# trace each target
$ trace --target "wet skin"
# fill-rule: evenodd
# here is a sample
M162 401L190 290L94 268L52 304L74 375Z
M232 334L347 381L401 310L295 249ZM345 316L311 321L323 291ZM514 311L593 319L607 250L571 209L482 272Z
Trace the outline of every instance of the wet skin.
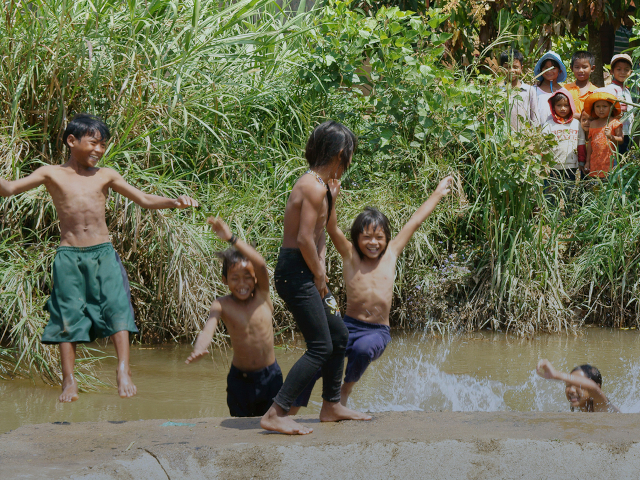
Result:
M452 177L447 177L441 181L434 192L415 213L395 238L391 239L388 244L381 225L371 225L359 234L357 241L364 258L360 257L355 247L338 227L336 209L333 210L327 229L332 240L343 260L343 274L347 291L347 307L346 314L356 319L367 322L388 325L396 268L396 260L415 232L431 213L443 197L449 193ZM340 190L339 183L333 182L331 186L336 201Z
M358 245L363 255L362 260L357 254L351 257L350 261L344 263L343 272L347 294L347 304L346 315L359 320L377 324L389 325L389 316L392 299L397 257L397 248L388 248L383 227L369 225L358 237Z
M326 249L326 239L324 230L328 214L328 206L326 182L330 179L339 179L345 171L338 160L322 168L317 169L316 173L321 177L325 185L312 175L305 174L296 182L288 199L285 211L282 248L299 248L307 265L313 274L315 283L322 298L328 293L325 261Z
M542 377L548 379L559 380L565 382L565 394L572 408L577 408L584 412L590 411L597 412L604 412L619 413L618 408L611 404L597 383L587 377L582 369L576 369L569 374L558 372L548 360L544 359L538 362L536 369L537 373Z
M324 181L324 186L313 175L305 174L297 181L289 197L285 211L283 243L283 248L299 248L307 265L313 273L316 286L322 298L328 293L325 265L326 242L324 230L328 213L327 189L325 185L331 180L339 180L345 170L340 160L342 152L339 152L332 162L313 171ZM264 429L281 433L303 435L312 433L313 429L301 425L294 421L283 408L274 403L261 419L261 425ZM327 422L346 420L370 420L371 416L348 409L339 402L329 402L324 399L320 414L320 421Z
M266 263L262 257L252 246L239 239L234 247L247 259L228 266L227 274L222 280L230 288L231 294L215 300L211 307L208 321L196 340L193 351L187 359L187 364L198 360L207 354L219 320L223 321L229 334L233 350L233 366L245 372L258 371L275 363L272 319L273 307L269 293L269 277ZM208 222L219 237L227 242L232 235L228 226L219 218L209 218Z
M50 165L41 167L26 177L11 182L0 178L0 196L7 197L44 185L51 196L58 215L60 224L61 246L84 247L110 242L105 215L106 201L110 188L145 208L154 209L198 207L197 201L187 196L171 199L145 193L127 183L120 174L109 168L98 168L97 165L106 151L106 140L102 139L99 133L85 135L79 139L70 134L67 141L70 152L70 159L64 165ZM119 395L124 398L130 397L138 393L132 381L129 366L129 354L128 331L120 331L110 337L116 347L118 357L117 380ZM59 398L59 402L71 402L78 399L77 383L73 375L76 348L75 343L63 342L60 346L61 361L63 368L63 391Z
M453 177L446 177L439 184L434 192L413 215L396 237L388 242L382 225L369 225L359 234L357 240L359 249L362 253L362 259L353 244L338 227L335 203L327 229L333 243L343 259L343 273L347 294L347 304L346 315L361 321L377 324L389 325L389 315L391 306L397 259L415 232L437 206L441 199L449 193ZM341 402L344 406L356 382L344 383L341 390ZM340 190L340 182L330 182L333 198L337 201Z

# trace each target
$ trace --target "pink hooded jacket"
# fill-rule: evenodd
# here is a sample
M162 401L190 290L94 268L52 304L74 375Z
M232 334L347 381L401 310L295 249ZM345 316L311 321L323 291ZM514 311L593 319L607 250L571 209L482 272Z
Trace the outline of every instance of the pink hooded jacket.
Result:
M552 133L556 136L557 145L553 147L553 153L556 164L554 168L561 169L573 169L578 167L578 145L579 135L582 130L579 120L573 118L576 111L575 105L572 94L563 88L553 93L548 100L551 112L551 114L543 126L544 133ZM561 118L557 116L553 107L552 100L559 95L564 95L568 100L571 112L566 118Z

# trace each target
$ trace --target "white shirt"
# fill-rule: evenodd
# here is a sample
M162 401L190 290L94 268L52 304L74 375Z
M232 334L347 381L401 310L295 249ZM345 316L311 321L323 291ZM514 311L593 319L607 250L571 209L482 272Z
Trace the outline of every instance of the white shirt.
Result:
M544 125L551 116L551 109L548 101L552 94L544 91L537 85L533 87L535 92L537 96L537 109L540 125ZM559 88L553 91L558 91Z
M557 123L551 115L543 126L543 133L553 133L557 141L557 145L553 147L553 153L556 164L553 168L564 169L577 168L578 164L578 156L577 152L579 133L581 129L581 125L579 120L575 119L568 123L563 124Z
M629 90L625 87L621 87L613 83L595 91L603 91L612 94L620 100L631 102L633 101ZM622 116L621 120L623 128L623 135L629 135L631 126L633 122L634 116L632 111L634 107L630 105L622 104L620 104L622 111Z
M511 122L511 128L515 131L522 130L528 124L535 126L540 125L537 109L537 98L536 93L533 87L522 82L519 87L512 87L509 85L501 87L504 91L509 91L509 106Z

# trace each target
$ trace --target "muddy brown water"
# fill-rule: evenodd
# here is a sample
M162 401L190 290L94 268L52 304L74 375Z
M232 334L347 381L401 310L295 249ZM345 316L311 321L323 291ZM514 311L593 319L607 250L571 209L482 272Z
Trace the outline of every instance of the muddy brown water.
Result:
M590 363L598 367L603 374L603 390L623 412L640 412L640 336L636 330L625 331L591 328L578 335L539 335L527 340L497 333L478 333L440 338L419 333L392 332L393 339L383 356L370 367L355 388L350 401L352 407L373 412L418 410L433 411L468 411L565 412L569 410L562 383L542 379L534 373L538 359L547 358L559 369L567 371L579 364ZM226 377L232 354L231 350L219 351L195 364L185 365L184 360L192 349L187 344L155 347L132 347L131 359L133 375L139 394L132 399L119 399L114 386L82 394L80 400L71 404L58 404L59 387L51 387L27 380L0 381L0 433L23 425L53 422L119 421L145 419L176 419L229 416L226 400ZM276 350L276 356L285 374L302 353L301 343ZM109 358L101 364L100 378L115 385L115 358ZM320 412L320 383L317 384L309 408L300 412L310 414ZM113 356L113 348L106 346L105 351Z

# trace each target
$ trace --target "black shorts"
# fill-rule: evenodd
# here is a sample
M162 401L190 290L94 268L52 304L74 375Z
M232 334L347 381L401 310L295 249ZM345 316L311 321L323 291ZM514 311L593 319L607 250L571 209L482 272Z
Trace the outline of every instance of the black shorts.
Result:
M281 369L275 361L273 364L255 372L244 372L232 365L227 378L227 403L232 417L251 417L264 415L272 404L274 398L283 384L283 378Z

